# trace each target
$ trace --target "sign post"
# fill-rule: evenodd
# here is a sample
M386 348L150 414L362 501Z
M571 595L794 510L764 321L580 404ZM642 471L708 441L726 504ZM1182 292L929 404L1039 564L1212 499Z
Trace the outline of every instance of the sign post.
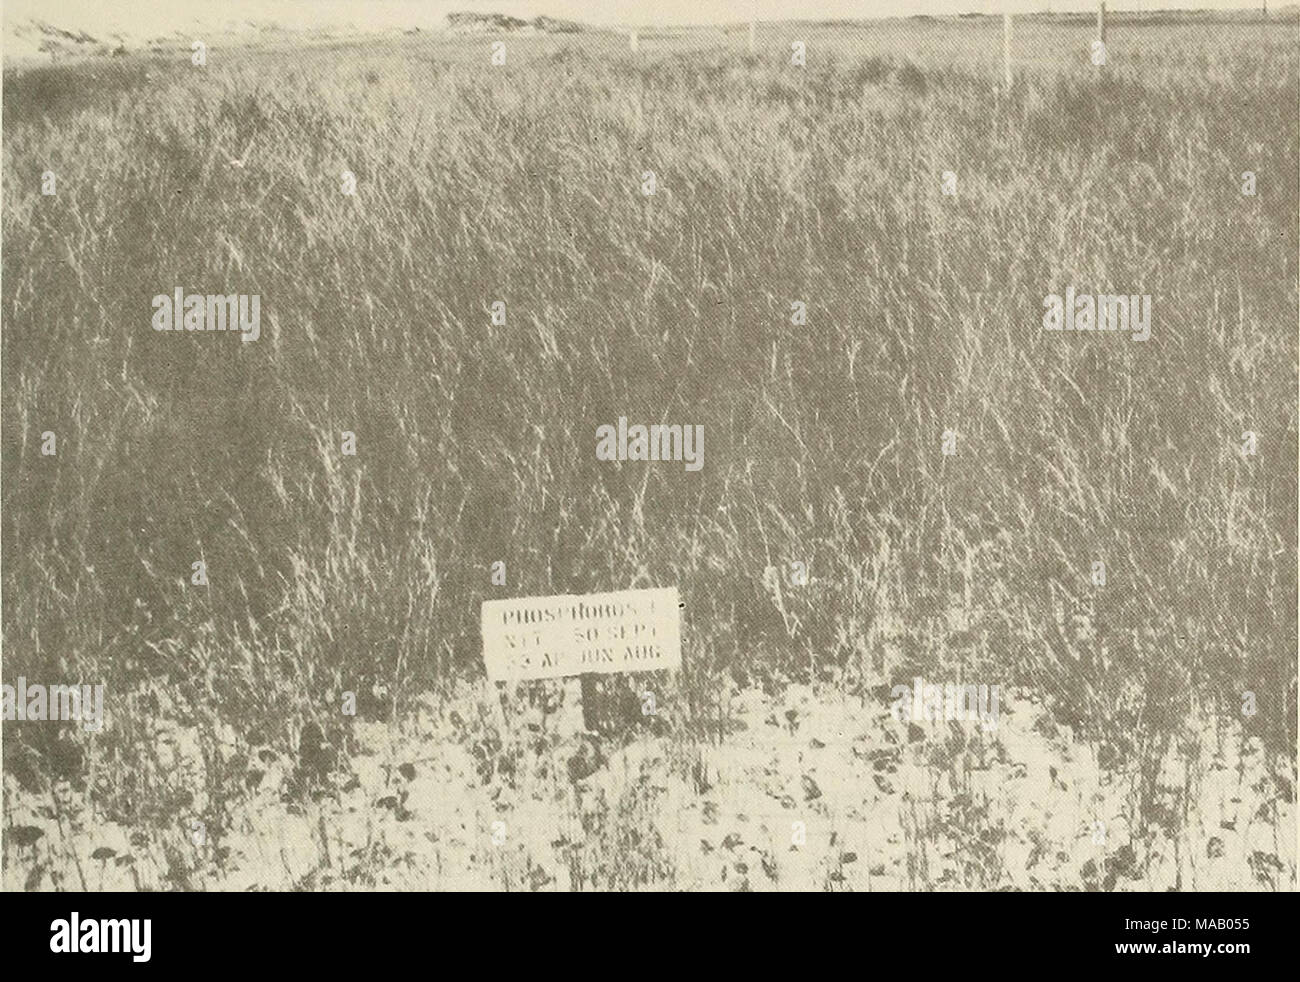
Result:
M1106 5L1104 1L1099 2L1097 21L1097 40L1100 45L1100 60L1097 67L1104 69L1108 60L1108 53L1106 49L1106 42L1107 38L1106 27Z

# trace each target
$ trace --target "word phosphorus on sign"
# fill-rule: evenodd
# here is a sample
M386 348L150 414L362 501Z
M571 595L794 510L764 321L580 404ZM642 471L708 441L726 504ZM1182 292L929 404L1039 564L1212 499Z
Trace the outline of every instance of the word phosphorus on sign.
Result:
M679 668L681 663L679 603L676 588L658 588L583 595L565 595L483 601L481 612L485 665L490 682L553 678L591 673L614 673Z

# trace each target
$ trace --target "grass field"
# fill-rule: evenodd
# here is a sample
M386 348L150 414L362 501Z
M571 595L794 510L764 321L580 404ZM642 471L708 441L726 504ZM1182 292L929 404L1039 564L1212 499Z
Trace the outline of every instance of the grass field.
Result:
M1292 889L1295 881L1297 239L1300 71L1297 24L1162 25L1113 31L1105 78L1088 62L1088 25L1024 22L1017 84L1002 93L998 24L767 25L753 57L736 31L645 37L635 58L617 35L508 37L506 66L490 65L490 37L417 36L299 48L213 48L203 69L173 51L5 72L3 163L3 677L104 683L109 726L100 734L31 723L5 726L5 886L17 888L1060 889ZM607 685L602 733L579 737L571 684L518 685L499 726L483 679L477 616L482 599L664 585L681 590L685 669ZM1008 697L996 735L889 719L888 688L916 677L1003 685ZM1043 297L1069 287L1152 296L1151 340L1043 333ZM261 340L151 331L151 298L175 289L261 295ZM704 468L597 461L594 428L619 418L704 424ZM300 741L308 723L322 728L335 753L308 781ZM767 567L805 562L808 584L763 581ZM789 39L807 40L807 68L789 65ZM656 691L660 716L641 717L638 691ZM342 692L358 694L357 717L340 715ZM791 324L791 301L807 303L807 325Z

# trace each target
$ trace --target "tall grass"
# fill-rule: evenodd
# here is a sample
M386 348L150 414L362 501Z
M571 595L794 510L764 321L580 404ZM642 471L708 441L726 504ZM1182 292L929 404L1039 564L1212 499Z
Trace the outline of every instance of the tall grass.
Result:
M507 67L490 68L485 50L447 41L284 55L217 50L206 69L158 58L8 74L4 87L3 502L5 678L103 680L114 726L63 769L103 776L103 796L138 820L150 741L125 696L153 693L155 712L287 746L303 718L336 718L340 691L357 691L363 718L400 718L420 693L481 673L477 619L492 560L507 562L509 595L676 584L683 595L690 704L704 707L727 678L744 684L831 683L852 691L917 674L1027 685L1120 767L1159 759L1199 708L1239 717L1243 690L1258 694L1258 714L1240 721L1276 749L1294 748L1298 66L1289 35L1244 50L1199 34L1199 45L1155 43L1100 83L1085 61L1035 69L999 96L986 69L835 51L801 69L723 49L649 51L641 60L577 39L513 42ZM1042 334L1042 297L1070 286L1153 296L1152 340ZM154 334L149 298L175 288L262 295L263 339ZM705 468L597 462L595 426L618 418L704 424ZM69 756L55 729L12 728L5 763L35 788ZM765 568L807 562L808 587L765 587ZM58 196L38 194L43 170L57 172ZM211 585L190 585L191 562L202 559ZM1243 430L1258 433L1257 456L1239 454ZM360 180L355 199L339 193L343 169ZM491 326L488 306L505 300L508 325ZM340 454L341 431L357 433L358 456ZM1244 170L1258 174L1258 197L1239 193ZM807 302L808 325L790 324L792 300ZM57 457L40 456L43 431L58 434ZM944 170L958 173L958 196L940 194ZM946 429L958 433L957 456L940 453ZM658 194L640 194L644 170L656 172ZM1091 585L1093 561L1106 562L1107 585Z

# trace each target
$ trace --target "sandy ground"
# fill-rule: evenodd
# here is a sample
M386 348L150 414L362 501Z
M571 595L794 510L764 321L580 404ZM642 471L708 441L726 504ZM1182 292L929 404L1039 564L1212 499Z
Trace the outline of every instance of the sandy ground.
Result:
M1154 800L1140 806L1123 776L1103 772L1089 750L1022 693L1007 693L996 732L954 721L914 725L894 719L886 703L795 686L776 699L753 691L734 693L722 742L710 745L644 732L619 749L581 734L572 706L550 714L518 703L501 741L482 686L465 685L458 696L437 706L430 700L404 725L356 723L354 754L311 790L295 785L293 761L264 747L250 758L231 739L222 756L246 768L243 796L229 803L228 831L208 838L182 813L171 828L131 829L89 814L84 798L65 786L38 800L7 779L10 822L42 830L36 845L6 851L5 889L211 889L397 889L960 890L975 889L1288 890L1295 882L1294 792L1271 773L1260 745L1236 732L1205 726L1199 759L1167 761ZM193 815L209 808L196 732L160 723L161 766L190 788Z

